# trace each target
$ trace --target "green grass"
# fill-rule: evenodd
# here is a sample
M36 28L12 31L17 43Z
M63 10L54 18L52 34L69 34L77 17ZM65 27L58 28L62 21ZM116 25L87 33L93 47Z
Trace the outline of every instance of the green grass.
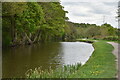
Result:
M113 46L103 41L99 41L101 42L97 42L93 43L93 45L95 49L95 50L92 55L91 57L85 65L79 68L79 69L75 74L70 76L70 77L85 78L115 78L116 72L117 72L116 67L115 59L116 59L114 55L112 54L113 48L114 50Z
M70 65L62 67L55 70L50 69L52 70L50 70L42 71L41 69L37 69L37 68L34 70L28 71L26 75L29 78L115 78L117 72L115 59L116 59L114 55L112 53L113 49L114 49L112 45L109 44L104 41L96 41L98 42L94 42L93 45L95 49L95 50L90 58L85 65L81 66L80 64L76 65L72 66L74 65L68 66Z

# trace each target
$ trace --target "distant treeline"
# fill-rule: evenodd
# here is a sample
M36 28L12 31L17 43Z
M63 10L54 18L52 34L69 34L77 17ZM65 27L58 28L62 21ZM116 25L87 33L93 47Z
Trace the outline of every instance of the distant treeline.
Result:
M66 37L67 40L79 38L86 38L99 39L114 40L118 40L118 36L120 36L120 29L115 28L109 24L106 23L101 25L102 26L99 26L95 24L91 24L79 23L67 22L67 26L69 26L65 28L67 28Z
M58 2L6 2L2 3L2 26L3 46L14 46L18 45L31 44L36 42L40 42L57 41L69 41L74 40L78 38L105 38L109 36L113 36L115 37L119 35L120 31L120 30L117 29L112 27L110 24L104 24L100 26L94 25L96 24L83 24L68 22L68 17L65 16L67 12L68 11L64 11L63 6Z

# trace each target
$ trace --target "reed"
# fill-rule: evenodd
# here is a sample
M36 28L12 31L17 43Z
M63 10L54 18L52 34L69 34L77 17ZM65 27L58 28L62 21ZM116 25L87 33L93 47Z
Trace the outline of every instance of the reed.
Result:
M40 67L33 69L28 70L25 74L27 78L68 78L70 75L75 73L81 66L81 64L79 63L75 65L65 65L54 70L50 68L52 67L48 68L50 69L42 70L42 67Z

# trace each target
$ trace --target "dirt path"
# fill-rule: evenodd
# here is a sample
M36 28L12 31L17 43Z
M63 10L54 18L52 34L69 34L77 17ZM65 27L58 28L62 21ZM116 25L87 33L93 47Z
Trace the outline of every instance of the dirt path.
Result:
M120 44L113 42L107 42L110 44L114 47L113 53L116 57L116 62L117 66L116 66L118 70L118 73L116 77L119 78L118 80L120 80L120 63L119 61L120 57L118 53L119 48Z

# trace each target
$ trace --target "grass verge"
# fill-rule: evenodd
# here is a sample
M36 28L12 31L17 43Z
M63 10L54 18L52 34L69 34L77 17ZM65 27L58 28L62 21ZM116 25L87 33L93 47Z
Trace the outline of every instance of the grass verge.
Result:
M115 59L116 59L114 55L112 54L113 48L114 50L113 46L103 41L96 41L98 42L94 42L93 45L95 49L92 55L85 65L81 66L80 64L75 65L71 65L70 67L70 65L59 68L55 70L49 70L43 71L40 69L36 68L35 70L31 70L26 73L27 78L115 78L115 76L117 72Z
M93 45L95 49L95 50L92 55L91 57L86 64L79 68L79 69L75 74L70 76L70 77L77 78L75 77L80 78L115 78L117 72L115 59L116 59L114 55L112 54L113 48L114 50L113 46L103 41L98 42L100 41L93 43Z

